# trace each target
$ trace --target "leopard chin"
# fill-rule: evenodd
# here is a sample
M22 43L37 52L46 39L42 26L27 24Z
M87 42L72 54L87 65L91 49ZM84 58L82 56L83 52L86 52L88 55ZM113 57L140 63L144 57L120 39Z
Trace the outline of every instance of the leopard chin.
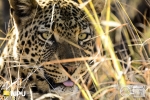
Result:
M67 97L68 95L72 96L80 93L79 89L76 85L70 86L66 86L62 84L63 85L60 85L52 90L52 92L54 92L59 95L63 97Z
M53 92L63 97L70 95L70 96L73 95L80 94L79 88L78 87L74 82L69 79L65 81L60 83L52 83L52 80L51 82L50 86L51 84L51 92Z
M63 84L63 85L67 87L71 87L74 86L74 82L70 80L66 80L68 81L64 81Z

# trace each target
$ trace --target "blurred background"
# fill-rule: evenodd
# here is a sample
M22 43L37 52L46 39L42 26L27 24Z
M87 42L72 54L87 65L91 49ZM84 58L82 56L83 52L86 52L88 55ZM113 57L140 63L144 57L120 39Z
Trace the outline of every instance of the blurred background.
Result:
M4 32L8 31L7 30L8 23L10 18L9 13L9 4L8 0L0 0L0 29Z
M6 37L7 29L8 31L8 24L10 17L9 10L10 8L8 0L0 0L0 38ZM0 54L1 54L3 47L4 49L5 42L3 42L3 39L0 39Z

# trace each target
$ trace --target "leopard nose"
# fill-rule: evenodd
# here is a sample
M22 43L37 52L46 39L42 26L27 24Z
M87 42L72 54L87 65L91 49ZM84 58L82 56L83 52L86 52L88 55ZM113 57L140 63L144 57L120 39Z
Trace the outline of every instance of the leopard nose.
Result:
M75 72L76 68L75 66L67 66L69 65L66 66L62 65L66 72L69 72L67 73L71 75Z

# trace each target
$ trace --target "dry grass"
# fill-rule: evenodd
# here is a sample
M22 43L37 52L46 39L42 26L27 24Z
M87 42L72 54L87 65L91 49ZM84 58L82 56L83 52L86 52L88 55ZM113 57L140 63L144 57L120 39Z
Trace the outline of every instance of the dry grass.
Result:
M79 84L75 81L75 82L81 91L83 95L83 97L87 100L129 100L133 100L137 99L142 100L149 100L150 98L150 69L149 65L150 65L149 61L150 51L150 30L149 21L143 16L145 18L145 22L149 24L141 23L140 24L144 30L145 31L141 32L135 28L128 15L121 3L117 0L113 0L116 1L116 7L119 12L120 17L116 17L111 11L111 7L110 5L112 1L111 0L107 0L107 2L105 10L102 15L103 15L102 25L103 27L100 26L96 13L93 15L90 14L87 8L84 8L84 9L91 21L93 23L97 33L97 36L94 38L97 39L97 44L96 44L99 49L95 57L83 58L66 59L58 61L58 60L45 63L46 64L53 63L68 62L76 60L74 61L84 61L88 59L94 59L98 62L92 66L88 66L86 63L87 69L86 73L87 71L90 75L92 79L89 79L88 85L85 85L83 80L82 77L78 78L82 81L83 85ZM145 97L134 97L134 95L133 94L129 95L130 91L128 91L128 88L123 89L125 88L123 87L129 87L133 89L132 85L133 86L144 86ZM122 39L121 38L121 31L124 35L126 41L123 40L123 46L127 46L127 48L123 48L116 51L114 50L114 46L118 45ZM94 88L95 92L91 92L89 88L92 82L93 84L92 88ZM116 41L120 41L114 44L111 40L112 36L113 38L115 37ZM90 5L93 12L95 12L95 9L93 7L92 2L90 2ZM120 54L120 60L116 55L116 53ZM2 40L8 40L5 38L0 38ZM127 50L131 52L128 54ZM68 75L70 78L72 77ZM121 18L123 19L118 19ZM127 54L129 55L124 55Z
M117 0L115 0L117 8L118 12L122 19L118 19L110 10L110 8L111 0L107 0L107 6L106 4L105 14L106 18L104 18L103 23L104 27L102 29L97 19L97 15L96 14L92 16L89 12L87 8L84 8L86 13L87 13L92 23L94 23L95 28L97 32L98 37L95 38L98 40L97 45L98 47L102 47L102 43L104 47L103 50L99 51L99 54L97 54L96 58L99 57L99 61L98 59L99 65L94 68L92 66L91 69L94 72L91 75L92 82L95 84L96 92L90 95L89 97L88 92L85 96L87 100L91 100L91 96L94 100L100 99L98 100L109 100L111 97L111 100L117 99L118 100L127 100L125 99L133 100L138 99L142 100L146 100L150 99L149 93L150 89L149 85L150 81L149 52L150 48L149 47L149 43L150 38L149 31L149 23L145 16L143 15L145 19L146 23L148 23L148 25L141 23L144 27L144 32L141 32L135 28L127 13L121 3ZM120 49L120 51L114 51L113 47L118 44L113 44L110 38L111 34L114 34L114 33L110 31L113 30L112 28L116 29L114 38L116 38L118 34L119 39L120 41L120 30L122 31L125 37L126 41L122 41L127 44L121 44L124 46L128 46L128 51L130 51L130 54L127 53L127 49L125 48ZM128 87L134 91L134 86L143 86L144 97L140 97L143 95L137 94L139 97L135 97L136 94L130 94L131 92L127 87ZM116 53L120 53L122 59L118 59L116 56ZM106 52L103 56L101 51L105 51ZM96 11L92 8L91 8L93 12L95 12ZM126 52L122 53L121 54L121 50ZM124 56L124 54L128 54L128 56ZM90 2L91 7L92 7L92 2ZM93 76L94 74L94 78L92 78ZM119 64L122 63L122 65ZM91 71L88 72L91 73ZM123 89L126 88L126 90ZM141 36L138 35L140 34Z

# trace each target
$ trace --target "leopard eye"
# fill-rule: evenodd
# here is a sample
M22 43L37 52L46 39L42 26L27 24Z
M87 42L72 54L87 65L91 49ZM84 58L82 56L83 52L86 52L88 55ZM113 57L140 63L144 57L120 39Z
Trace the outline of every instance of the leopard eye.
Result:
M83 40L87 38L88 34L84 33L80 33L82 34L79 34L78 38L79 40Z
M50 34L48 32L44 32L43 34L42 32L42 36L45 40L46 39L50 38Z

